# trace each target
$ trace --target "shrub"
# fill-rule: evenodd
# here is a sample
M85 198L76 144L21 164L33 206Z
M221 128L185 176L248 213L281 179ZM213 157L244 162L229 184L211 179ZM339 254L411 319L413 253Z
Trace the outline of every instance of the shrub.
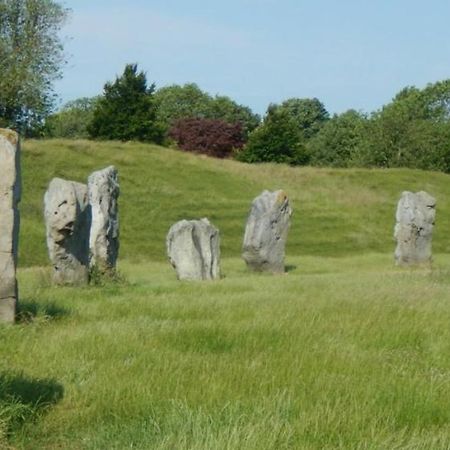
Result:
M173 139L182 150L201 153L216 157L222 158L230 156L234 149L239 149L243 147L244 143L242 128L240 123L231 124L221 120L213 119L191 118L187 119L179 119L169 131L169 137Z

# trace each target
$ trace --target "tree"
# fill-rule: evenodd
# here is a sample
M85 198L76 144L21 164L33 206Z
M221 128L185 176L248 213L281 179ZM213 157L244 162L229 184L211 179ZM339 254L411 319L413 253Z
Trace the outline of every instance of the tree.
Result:
M138 72L136 64L127 64L122 75L116 78L115 83L105 83L103 96L99 98L93 113L93 119L87 130L92 138L127 140L136 140L160 143L162 139L162 131L156 122L156 105L154 99L155 84L148 87L145 72Z
M293 122L301 131L306 141L319 132L320 129L329 118L329 114L323 104L316 98L308 99L310 98L289 98L276 107L285 112L291 118Z
M450 82L448 80L428 85L423 91L414 87L408 87L401 90L390 103L372 115L367 132L365 142L365 151L363 155L363 164L387 167L406 167L448 171L448 156L450 152L450 116L449 112L450 98Z
M450 79L446 79L432 84L428 84L426 88L422 92L423 102L427 110L427 116L430 120L442 122L448 122L450 119Z
M259 115L252 112L252 110L248 107L237 103L228 97L216 95L209 104L207 108L207 117L224 121L233 124L239 123L241 125L244 137L247 138L250 132L257 128L261 121L261 119Z
M239 123L232 124L218 119L192 118L186 119L179 119L169 131L169 136L176 141L179 147L184 150L201 153L216 157L222 158L230 156L234 150L241 149L244 143L242 127Z
M88 128L93 119L93 113L99 98L100 97L84 97L66 103L59 111L51 115L46 118L43 133L47 137L70 138L85 138L89 137Z
M193 118L204 119L214 119L224 121L230 124L240 123L245 137L260 124L260 117L252 112L250 108L239 104L235 102L226 96L217 96L213 97L199 88L195 83L189 83L182 86L178 85L174 85L163 87L156 91L155 95L155 99L158 106L157 119L163 128L167 131L180 119L189 119Z
M53 82L60 77L64 59L62 42L58 34L68 14L68 10L53 0L0 0L0 126L13 128L23 133L29 133L41 124L44 117L49 114L54 103Z
M211 101L211 97L200 89L195 83L190 83L183 85L173 85L160 88L155 93L155 101L157 105L157 120L166 131L180 119L193 118L206 118L208 115L208 106Z
M266 115L262 124L250 134L248 141L243 150L237 154L237 159L241 161L252 163L259 162L265 162L288 163L294 165L298 165L307 164L309 157L303 142L303 136L301 130L297 127L292 118L286 110L281 109L275 105L270 105Z
M364 138L366 129L367 118L362 114L354 110L350 110L339 115L335 115L323 125L316 135L308 142L308 146L311 156L311 164L320 166L347 167L354 165L359 159L359 155Z

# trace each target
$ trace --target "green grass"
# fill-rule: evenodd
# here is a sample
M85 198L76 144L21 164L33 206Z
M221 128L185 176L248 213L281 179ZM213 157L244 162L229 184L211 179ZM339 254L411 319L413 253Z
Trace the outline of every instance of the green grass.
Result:
M26 142L24 146L20 287L21 301L19 324L0 328L0 449L147 449L166 450L265 449L446 450L450 449L450 263L448 248L450 181L447 175L416 171L296 169L275 165L252 166L194 156L147 145L58 141ZM46 258L41 206L43 192L52 175L83 181L92 170L116 163L121 174L121 211L122 241L120 266L123 282L82 288L52 287ZM251 199L264 188L285 188L295 209L287 253L288 275L275 276L248 273L239 255L245 219ZM207 216L221 229L224 278L216 282L178 282L164 255L165 234L175 219ZM400 269L393 266L393 217L397 198L403 190L425 189L437 197L438 205L434 244L435 260L432 268Z
M433 248L438 252L449 252L450 208L450 177L446 174L402 169L390 170L292 168L273 164L249 165L227 160L223 161L144 144L99 143L87 141L48 140L44 141L26 141L23 147L23 191L20 265L24 267L47 264L42 206L44 193L52 177L57 176L84 182L92 171L113 164L118 168L121 186L120 208L121 218L121 257L133 261L166 261L165 238L171 225L179 219L207 217L221 230L222 252L225 257L235 257L240 254L245 222L251 200L264 189L284 189L289 196L294 212L287 252L294 255L333 256L357 255L363 252L392 252L394 217L396 204L403 190L426 190L437 198L437 218Z
M438 256L433 270L396 270L388 255L371 254L341 258L290 257L287 262L294 267L287 276L248 275L239 259L224 259L224 277L220 282L194 283L177 282L169 265L157 262L120 265L128 282L99 288L53 288L47 285L48 276L40 269L21 270L23 323L1 329L1 359L9 377L16 374L41 387L47 398L47 407L35 411L34 420L25 419L9 438L13 448L116 449L449 449L450 437L450 306L450 256Z

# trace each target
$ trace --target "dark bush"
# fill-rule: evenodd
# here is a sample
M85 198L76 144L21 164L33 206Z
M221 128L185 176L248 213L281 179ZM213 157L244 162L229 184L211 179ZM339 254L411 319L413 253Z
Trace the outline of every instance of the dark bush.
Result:
M187 151L202 153L211 156L222 158L230 156L234 149L241 149L244 144L243 131L240 123L231 124L221 120L214 119L192 118L178 120L169 130L169 137L175 141L180 149Z

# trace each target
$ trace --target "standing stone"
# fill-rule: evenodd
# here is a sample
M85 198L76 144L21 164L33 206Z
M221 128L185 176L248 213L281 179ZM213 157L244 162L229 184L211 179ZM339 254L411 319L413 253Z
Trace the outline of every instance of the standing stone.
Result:
M0 129L0 322L14 323L18 301L18 291L16 277L19 229L19 215L18 204L20 200L21 190L20 165L20 145L18 133L7 129Z
M285 271L284 261L285 253L285 248L292 212L287 195L281 190L273 192L265 191L253 200L246 226L243 245L243 252L242 256L247 264L248 268L254 271L281 273Z
M435 219L435 214L436 200L427 193L423 191L415 193L404 191L398 203L396 214L396 223L394 232L394 236L397 242L397 246L395 252L396 265L408 265L424 263L430 263L432 255L431 249L432 239L432 235Z
M54 283L71 285L86 284L88 280L90 212L87 195L87 186L83 184L58 178L54 178L50 183L44 198L44 211L46 227L48 252L54 268L53 277Z
M220 243L219 230L212 225L206 218L199 220L182 220L174 224L169 230L166 241L167 247L167 251L170 262L175 269L179 280L211 280L220 278Z
M114 274L119 250L119 231L118 202L119 192L118 173L114 166L110 166L105 169L93 172L88 178L88 196L92 214L92 221L89 240L90 254L90 268L96 268L102 273Z

